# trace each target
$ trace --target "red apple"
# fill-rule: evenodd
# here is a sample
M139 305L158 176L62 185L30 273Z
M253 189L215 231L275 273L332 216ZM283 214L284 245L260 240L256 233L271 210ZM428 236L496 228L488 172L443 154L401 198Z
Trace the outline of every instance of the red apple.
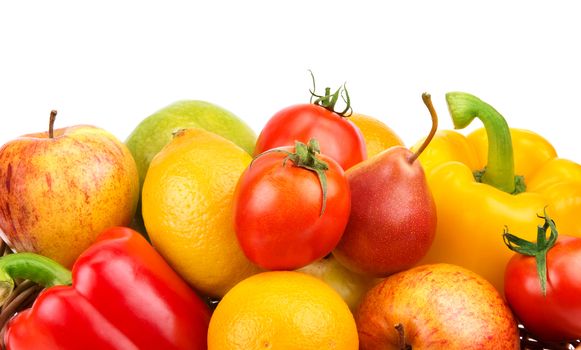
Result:
M364 297L355 315L360 339L360 349L365 350L405 349L411 346L412 349L465 349L520 349L518 324L509 308L497 290L482 277L473 272L459 266L447 264L434 264L419 266L393 275L385 279L369 291Z
M135 162L126 146L111 134L95 126L81 125L52 130L56 112L52 111L49 132L24 135L6 143L0 149L0 235L15 250L33 252L50 257L69 268L81 252L89 246L100 232L112 226L129 225L135 212L139 190L139 181Z

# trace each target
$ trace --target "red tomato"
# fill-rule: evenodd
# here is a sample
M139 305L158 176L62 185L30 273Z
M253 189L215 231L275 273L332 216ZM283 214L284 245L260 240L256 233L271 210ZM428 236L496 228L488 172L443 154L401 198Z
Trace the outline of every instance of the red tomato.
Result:
M551 341L568 341L581 338L581 238L560 236L554 246L548 250L546 257L547 276L546 287L546 295L543 295L535 258L536 257L517 254L508 262L505 274L505 294L507 301L517 317L528 331L542 340Z
M329 254L339 241L345 228L349 216L351 201L348 182L341 167L332 159L322 154L317 157L319 161L324 161L329 169L324 171L326 182L326 198L323 200L323 184L316 172L300 166L286 155L295 151L295 147L285 147L259 155L243 173L237 185L234 203L234 221L236 234L241 247L248 258L257 265L270 270L293 270L304 266Z
M333 158L345 170L367 158L365 143L361 132L348 118L316 104L300 104L285 108L274 115L267 123L259 135L254 154L260 154L267 150L277 147L294 145L295 140L305 143L312 138L316 138L321 143L321 153Z

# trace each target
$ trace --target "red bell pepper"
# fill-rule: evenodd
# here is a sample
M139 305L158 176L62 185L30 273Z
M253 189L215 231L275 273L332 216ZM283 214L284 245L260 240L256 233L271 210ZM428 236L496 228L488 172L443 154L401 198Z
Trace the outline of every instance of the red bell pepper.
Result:
M129 228L115 227L102 233L95 243L78 258L70 272L50 259L30 253L21 253L9 255L0 259L0 287L5 283L13 283L12 278L28 278L48 286L39 296L32 307L13 317L8 324L4 339L8 350L29 349L81 349L88 350L121 349L126 350L141 349L206 349L210 312L208 307L183 280L179 277L143 237Z

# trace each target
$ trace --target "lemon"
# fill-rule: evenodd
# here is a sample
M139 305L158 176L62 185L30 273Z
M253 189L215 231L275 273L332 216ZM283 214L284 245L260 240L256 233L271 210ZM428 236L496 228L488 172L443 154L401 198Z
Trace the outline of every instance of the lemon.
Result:
M211 318L208 333L208 350L251 350L255 349L286 350L298 349L303 350L323 350L327 349L340 350L358 350L358 337L354 319L347 305L333 289L319 279L303 273L288 271L273 271L260 273L242 281L229 291L219 303Z
M199 128L180 130L174 137L152 160L144 182L142 193L142 212L145 226L153 245L182 277L203 294L208 296L221 297L233 286L243 279L259 271L245 256L239 247L233 226L233 195L238 179L251 160L251 156L238 146L222 137Z
M388 148L394 146L402 146L405 144L401 139L389 126L379 120L372 117L357 113L353 113L348 119L355 124L359 128L363 135L367 150L367 157L370 158Z
M163 108L141 121L130 134L125 143L130 150L137 164L141 184L143 184L146 173L152 159L172 138L172 134L178 130L195 127L204 129L215 133L233 142L250 154L253 154L256 137L254 132L245 122L229 111L219 106L206 101L194 100L181 100L173 103Z

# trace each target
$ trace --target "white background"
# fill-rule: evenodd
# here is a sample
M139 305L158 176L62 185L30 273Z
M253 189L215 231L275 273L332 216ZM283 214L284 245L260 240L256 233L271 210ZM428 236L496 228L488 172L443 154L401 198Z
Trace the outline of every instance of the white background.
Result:
M102 127L124 140L142 119L168 104L180 99L202 99L224 106L245 120L257 133L272 114L289 105L308 101L311 84L308 68L315 72L320 88L347 83L355 111L371 115L387 123L411 146L429 131L429 117L419 97L423 91L430 92L441 119L441 128L452 128L444 98L445 92L457 90L473 93L491 104L505 116L511 126L535 130L551 141L561 156L581 162L580 132L581 28L580 11L574 1L391 1L244 1L102 1L98 2L66 1L2 1L0 9L0 144L23 134L46 130L50 109L58 109L57 127L86 123Z

